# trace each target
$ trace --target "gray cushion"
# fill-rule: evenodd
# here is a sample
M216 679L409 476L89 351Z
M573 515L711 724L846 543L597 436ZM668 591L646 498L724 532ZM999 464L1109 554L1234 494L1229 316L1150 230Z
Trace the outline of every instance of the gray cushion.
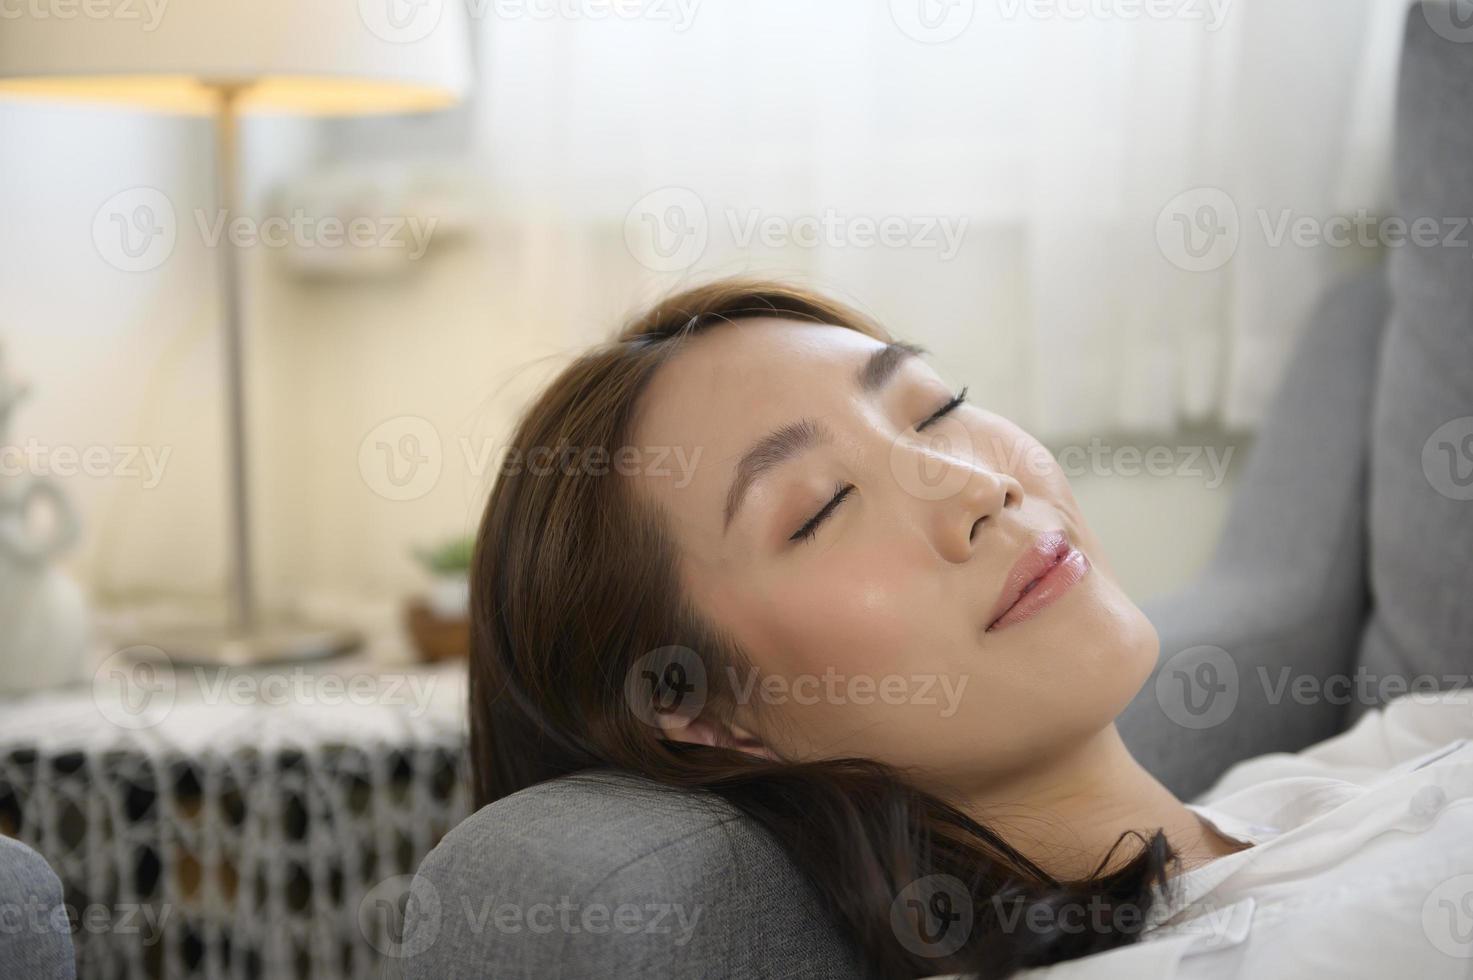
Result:
M1164 638L1159 671L1120 720L1130 746L1178 792L1189 796L1235 760L1266 751L1297 748L1345 725L1346 711L1330 703L1308 706L1266 696L1255 670L1290 666L1318 676L1353 668L1361 631L1366 662L1382 668L1454 661L1467 671L1473 609L1457 601L1473 588L1444 588L1438 575L1467 572L1473 529L1467 505L1430 492L1421 464L1422 446L1438 424L1473 412L1473 363L1468 350L1473 271L1468 254L1401 249L1392 258L1392 290L1399 313L1379 368L1388 289L1375 271L1333 291L1316 314L1244 476L1219 553L1202 579L1147 608ZM405 919L402 974L411 980L481 977L844 977L858 971L853 952L819 911L815 896L770 838L721 804L618 777L613 785L568 778L528 789L479 811L444 839L422 865ZM1473 44L1447 44L1415 9L1409 23L1400 99L1399 192L1407 214L1471 215ZM1187 728L1165 711L1156 681L1169 670L1193 668L1191 649L1218 646L1240 674L1238 701L1220 724ZM603 909L616 921L620 904L641 908L635 924L648 927L663 908L662 931L588 932L579 921L586 909ZM1370 484L1370 562L1376 622L1366 631L1366 485ZM528 929L528 914L552 929Z
M672 791L632 777L607 773L556 780L516 793L478 811L449 834L422 863L406 909L401 970L406 980L452 980L483 977L600 980L611 977L668 978L847 978L859 974L850 949L824 916L810 887L769 836L719 800Z
M8 837L0 836L0 978L32 980L72 980L75 976L75 962L69 924L62 909L63 893L59 879L43 858L28 846Z
M1413 9L1409 17L1398 100L1395 165L1396 212L1407 219L1431 218L1441 238L1456 233L1457 242L1402 246L1391 253L1389 268L1392 313L1380 362L1372 431L1369 499L1370 579L1374 608L1361 645L1361 665L1368 678L1445 680L1473 669L1473 484L1473 301L1473 203L1473 43L1451 39L1447 11ZM1353 715L1372 705L1357 701Z
M718 801L693 798L612 773L600 784L576 777L536 786L484 808L455 829L423 862L406 915L403 975L408 980L451 980L462 977L853 977L853 951L822 914L809 887L770 838ZM1121 719L1122 732L1143 761L1177 792L1191 796L1237 759L1276 749L1295 749L1339 730L1344 708L1270 703L1252 670L1292 663L1302 671L1349 670L1366 608L1364 560L1365 435L1387 300L1379 266L1333 290L1317 310L1242 480L1222 545L1206 575L1189 587L1146 607L1163 636L1162 665L1179 670L1174 654L1205 643L1231 651L1243 675L1244 700L1221 726L1187 731L1163 711L1154 676ZM699 919L683 944L677 917L667 933L595 934L558 927L542 932L498 929L496 914L502 905L513 924L539 903L555 912L562 901L574 921L589 906L680 904Z
M1343 700L1298 701L1284 695L1283 672L1319 677L1350 672L1366 612L1365 555L1366 432L1371 414L1373 384L1387 310L1386 287L1380 266L1338 285L1319 304L1297 349L1240 478L1220 543L1206 570L1183 589L1143 604L1162 641L1156 669L1117 722L1122 735L1135 757L1175 793L1188 800L1204 790L1235 761L1268 752L1297 750L1340 731L1345 714Z

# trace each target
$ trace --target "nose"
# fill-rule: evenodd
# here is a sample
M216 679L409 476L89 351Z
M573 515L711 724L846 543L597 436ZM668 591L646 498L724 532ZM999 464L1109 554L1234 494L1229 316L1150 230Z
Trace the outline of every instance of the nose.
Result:
M984 532L998 524L998 518L1010 509L1015 510L1023 505L1024 493L1021 483L1010 474L986 467L978 463L958 461L955 465L965 470L965 481L954 498L936 503L935 522L936 551L946 560L956 563L967 562L985 541Z

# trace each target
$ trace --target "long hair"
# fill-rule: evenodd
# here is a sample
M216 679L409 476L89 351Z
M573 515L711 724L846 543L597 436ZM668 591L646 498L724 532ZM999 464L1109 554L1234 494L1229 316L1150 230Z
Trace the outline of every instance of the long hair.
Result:
M774 316L846 327L887 342L888 332L858 311L807 290L771 281L727 278L671 296L631 319L613 339L581 354L539 394L516 428L480 525L471 575L470 742L474 799L478 807L543 781L588 770L612 768L695 793L715 794L765 829L809 880L827 913L858 948L861 961L879 978L966 972L993 978L1131 943L1176 858L1163 835L1123 835L1086 881L1057 881L993 831L880 762L855 758L794 763L765 761L733 749L669 742L643 712L628 680L653 650L697 651L708 682L700 709L716 719L730 719L735 693L720 682L746 661L738 645L692 606L681 587L677 552L659 508L638 494L615 464L629 439L632 416L653 375L693 336L722 323L739 330L743 318ZM947 957L919 954L892 925L892 905L910 884L939 874L964 892L974 913L969 938ZM658 680L642 690L654 703L665 695ZM1079 929L1076 912L1092 909L1091 926ZM1138 853L1113 861L1132 836Z

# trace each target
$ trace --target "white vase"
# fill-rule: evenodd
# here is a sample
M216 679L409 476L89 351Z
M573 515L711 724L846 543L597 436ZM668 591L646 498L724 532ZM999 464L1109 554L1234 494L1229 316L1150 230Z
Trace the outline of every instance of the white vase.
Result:
M50 557L70 544L78 530L73 509L53 482L24 476L0 481L0 694L17 694L84 680L91 635L90 615L81 591L72 580L48 563ZM49 497L56 520L51 534L44 538L27 527L27 516L34 500Z
M0 565L0 694L14 695L85 680L91 630L87 605L78 586L58 570L44 566L28 569Z
M449 620L465 619L468 615L469 599L469 587L468 576L464 574L436 576L432 581L426 600L429 609L437 618Z

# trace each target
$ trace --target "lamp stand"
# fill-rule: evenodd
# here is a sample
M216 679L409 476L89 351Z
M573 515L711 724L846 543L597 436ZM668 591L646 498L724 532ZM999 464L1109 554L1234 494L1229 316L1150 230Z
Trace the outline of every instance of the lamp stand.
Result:
M320 658L350 652L362 645L362 637L354 630L283 621L265 621L260 614L254 587L249 493L241 278L239 254L227 227L239 209L239 97L250 85L227 81L209 83L217 94L219 106L215 116L215 163L218 206L223 209L226 230L218 244L223 343L230 506L231 563L227 618L222 627L183 630L149 638L148 644L160 648L175 662L244 665Z

